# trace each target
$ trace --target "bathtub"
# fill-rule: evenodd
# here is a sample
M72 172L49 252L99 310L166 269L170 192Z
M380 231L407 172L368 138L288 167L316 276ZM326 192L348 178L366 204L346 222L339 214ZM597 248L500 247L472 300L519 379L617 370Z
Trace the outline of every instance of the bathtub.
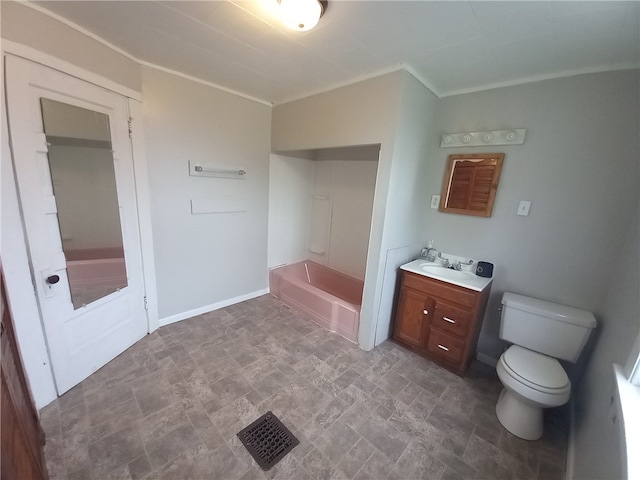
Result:
M108 286L121 287L127 284L125 264L124 258L109 258L105 259L77 260L67 262L67 272L71 288L77 287L100 286Z
M351 341L357 343L363 287L363 281L310 261L305 261L272 269L269 277L270 292L284 303L305 314L317 323L331 331L339 334Z
M96 287L101 286L105 287L112 286L115 288L125 286L127 282L124 255L122 249L104 249L67 250L65 254L67 261L67 273L71 289L78 287Z

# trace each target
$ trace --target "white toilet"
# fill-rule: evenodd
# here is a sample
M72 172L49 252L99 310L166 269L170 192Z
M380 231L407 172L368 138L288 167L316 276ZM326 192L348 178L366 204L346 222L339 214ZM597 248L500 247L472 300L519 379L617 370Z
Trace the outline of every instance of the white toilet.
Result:
M496 414L502 425L514 435L527 440L538 440L543 434L543 408L562 406L569 400L571 387L569 378L557 359L562 359L575 363L584 347L591 331L597 324L592 313L574 308L510 293L503 293L500 338L514 344L505 351L498 361L497 373L504 386L496 406Z

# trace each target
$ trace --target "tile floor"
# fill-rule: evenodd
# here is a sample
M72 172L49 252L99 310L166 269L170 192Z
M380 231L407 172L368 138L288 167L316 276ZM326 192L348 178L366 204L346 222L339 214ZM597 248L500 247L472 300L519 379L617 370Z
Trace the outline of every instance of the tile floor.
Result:
M566 443L566 409L557 409L547 417L545 436L538 442L521 441L505 431L495 418L494 405L501 386L493 370L477 363L463 379L389 341L368 352L323 329L268 295L158 329L40 412L47 440L45 451L51 479L418 479L564 479ZM236 436L237 432L271 409L300 440L300 444L267 473L260 470Z

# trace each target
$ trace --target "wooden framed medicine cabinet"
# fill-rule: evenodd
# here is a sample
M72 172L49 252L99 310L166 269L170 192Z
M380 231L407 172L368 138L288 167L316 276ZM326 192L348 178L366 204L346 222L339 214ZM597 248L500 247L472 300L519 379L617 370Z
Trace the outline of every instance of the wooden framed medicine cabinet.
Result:
M449 155L448 162L444 178L439 209L442 212L487 217L491 216L505 153L488 153L486 154L457 154Z

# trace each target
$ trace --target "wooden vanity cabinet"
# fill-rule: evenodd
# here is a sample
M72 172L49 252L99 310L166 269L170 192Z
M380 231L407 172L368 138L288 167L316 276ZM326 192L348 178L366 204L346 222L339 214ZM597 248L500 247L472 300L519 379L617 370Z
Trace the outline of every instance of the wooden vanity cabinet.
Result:
M480 292L406 271L402 271L402 284L395 322L393 337L399 344L411 349L462 376L466 371L474 354L490 290L490 285Z

